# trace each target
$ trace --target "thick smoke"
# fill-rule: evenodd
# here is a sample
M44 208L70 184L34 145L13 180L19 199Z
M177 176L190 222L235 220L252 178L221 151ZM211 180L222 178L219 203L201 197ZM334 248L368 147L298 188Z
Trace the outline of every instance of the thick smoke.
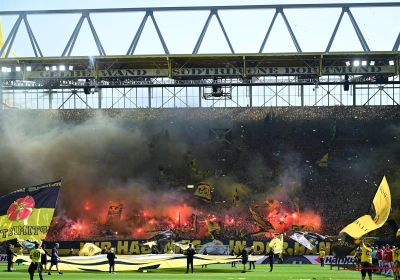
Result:
M205 217L213 212L200 212L202 201L193 197L193 190L187 189L185 185L207 181L212 189L213 201L225 205L226 221L230 221L231 217L248 210L248 205L254 205L265 217L272 212L284 217L289 213L297 212L299 207L310 212L302 217L311 217L315 224L320 223L319 214L326 205L320 205L310 199L320 190L332 192L339 201L354 197L361 193L372 196L374 191L370 184L378 183L378 174L386 174L394 191L399 187L398 167L400 130L395 124L382 130L382 143L377 143L376 138L366 135L360 149L349 155L339 154L335 151L347 151L346 142L332 141L327 132L315 130L312 123L289 124L294 128L291 136L283 133L272 123L256 122L256 130L250 131L249 126L236 120L241 118L223 109L205 111L177 110L172 113L164 113L162 119L158 119L158 111L153 111L142 120L131 120L128 114L94 111L89 113L80 111L5 111L1 113L0 134L0 166L1 196L20 188L63 178L56 214L77 224L103 224L106 219L108 206L124 204L121 222L114 229L123 232L137 231L138 216L149 216L144 232L171 225L179 219L179 224L189 223L189 218L192 213ZM314 181L321 181L328 169L318 168L315 163L325 152L331 153L330 169L338 173L349 173L358 187L353 189L355 194L346 192L352 182L326 181L326 185L313 185ZM234 135L231 144L215 141L209 133L209 128L232 128ZM311 155L300 152L306 149L310 150L308 142L313 136L323 139ZM195 173L187 166L191 159L197 160ZM235 202L232 197L237 189L240 200ZM394 163L374 166L383 160ZM361 177L365 184L365 190L359 182ZM298 197L299 193L313 194ZM367 131L366 127L359 126L360 130ZM247 146L257 142L260 146Z

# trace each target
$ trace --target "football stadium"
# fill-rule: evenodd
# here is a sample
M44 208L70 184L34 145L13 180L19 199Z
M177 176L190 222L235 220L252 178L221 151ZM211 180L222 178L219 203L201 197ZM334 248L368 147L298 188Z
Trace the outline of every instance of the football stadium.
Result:
M117 7L117 3L84 8L75 3L56 6L48 1L37 7L10 2L0 14L0 167L0 279L28 279L28 270L36 277L48 278L48 270L67 279L109 279L111 272L118 279L203 279L207 277L234 279L358 279L371 271L375 278L398 277L400 208L400 108L400 29L389 30L392 36L384 39L377 25L388 29L388 22L397 20L400 2L280 4L272 3L248 5L173 6ZM263 16L265 23L249 30L237 22L239 15L251 18ZM178 26L169 19L173 16L188 21L193 18L193 26ZM322 20L320 26L308 22L312 15ZM194 276L188 274L190 257L194 265ZM42 256L47 264L39 265ZM250 43L249 36L259 38Z

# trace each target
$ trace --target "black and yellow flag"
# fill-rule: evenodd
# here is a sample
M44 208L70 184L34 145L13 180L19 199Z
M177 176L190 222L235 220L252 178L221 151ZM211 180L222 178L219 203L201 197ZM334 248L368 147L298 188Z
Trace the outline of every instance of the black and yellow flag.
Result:
M281 234L277 236L270 241L269 246L270 247L274 249L274 254L281 254L283 250L283 234Z
M123 204L121 204L117 206L110 206L108 212L109 216L111 214L117 214L121 215L123 207Z
M361 238L370 232L379 228L384 225L390 213L391 205L391 195L388 183L384 175L374 197L370 209L367 214L359 218L352 223L346 226L338 235L331 244L331 250L336 257L344 257L358 246Z
M0 198L0 242L13 239L24 240L42 240L46 237L55 209L61 184L61 180L57 181L51 182L18 190Z
M206 237L210 239L215 239L215 235L219 235L220 231L220 227L218 223L218 222L207 219L206 222L206 224L208 231L206 234Z
M203 198L204 201L210 202L211 200L211 192L210 185L206 183L202 182L198 184L198 187L195 192L194 195L195 196Z
M197 216L196 214L192 214L191 218L192 222L192 230L197 233L198 231L198 225Z
M85 244L79 252L79 256L92 256L100 254L102 250L99 247L92 243L85 243Z
M263 218L262 216L257 213L251 208L249 208L252 215L256 223L260 230L261 231L267 231L271 229L274 229L273 225L268 221Z
M187 165L188 167L192 169L192 170L196 172L197 168L196 167L196 161L194 157Z
M234 203L239 200L239 197L237 188L236 187L233 197L233 203Z
M328 163L329 157L327 152L321 159L322 160L317 161L317 165L321 167L328 167Z

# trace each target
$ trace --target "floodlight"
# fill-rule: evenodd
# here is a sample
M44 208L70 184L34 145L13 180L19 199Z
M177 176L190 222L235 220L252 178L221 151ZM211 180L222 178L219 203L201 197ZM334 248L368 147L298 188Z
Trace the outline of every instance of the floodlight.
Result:
M375 65L375 61L370 61L370 65L373 66Z
M21 71L21 67L20 66L16 66L16 71L19 72Z
M350 66L351 65L350 61L346 61L346 66Z
M11 72L11 68L7 68L7 72Z
M1 70L3 72L7 72L7 68L6 67L2 67Z
M187 188L190 189L194 188L194 185L187 185Z
M362 66L367 66L367 61L362 61L361 65L362 63Z
M31 66L27 66L26 69L26 71L29 71L27 72L31 71Z
M71 72L73 70L73 66L69 66L68 68Z
M355 66L359 66L360 65L360 61L356 60L353 62L354 67Z
M390 60L389 63L390 66L394 66L394 61L392 60Z
M52 70L55 71L57 70L57 66L52 66Z
M49 66L45 66L45 70L48 71L50 70L50 67Z
M60 71L65 71L65 66L64 65L60 65Z

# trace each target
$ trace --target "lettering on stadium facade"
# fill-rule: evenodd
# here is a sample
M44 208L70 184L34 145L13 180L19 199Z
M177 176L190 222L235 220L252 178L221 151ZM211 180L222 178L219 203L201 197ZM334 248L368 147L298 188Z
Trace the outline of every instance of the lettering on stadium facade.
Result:
M97 71L93 70L54 71L40 71L26 72L26 79L63 79L110 78L123 78L146 77L205 77L217 77L230 76L243 77L243 68L184 68L182 69L173 69L170 76L167 69L117 69L101 70ZM285 76L308 75L316 75L320 72L318 67L257 67L253 68L246 68L247 76L274 76L278 75ZM358 67L346 66L333 66L331 67L323 67L322 71L322 75L336 75L389 74L395 73L395 66L362 66ZM20 75L15 73L6 74L4 78L15 79L21 79Z

